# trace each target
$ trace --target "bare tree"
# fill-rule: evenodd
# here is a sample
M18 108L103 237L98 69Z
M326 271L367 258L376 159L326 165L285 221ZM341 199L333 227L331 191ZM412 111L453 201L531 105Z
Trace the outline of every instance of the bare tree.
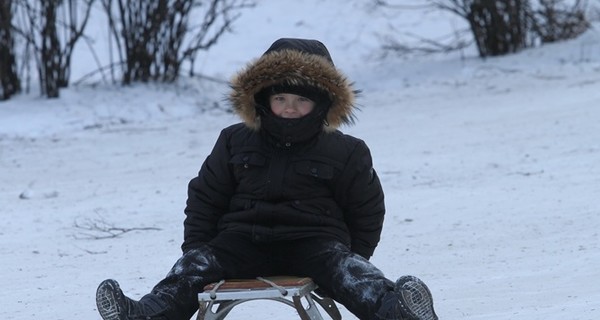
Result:
M577 0L570 5L566 4L564 0L539 0L539 8L532 10L532 19L533 23L532 28L533 32L539 37L542 43L547 43L562 40L574 38L578 36L590 28L590 24L586 18L585 12L588 5L588 1Z
M562 0L538 0L534 3L528 0L509 0L505 1L487 0L429 0L435 7L452 12L464 18L469 22L480 56L500 55L519 51L524 48L533 45L536 39L543 43L567 39L575 37L587 30L590 26L585 15L588 1L582 0L575 0L570 7Z
M468 21L476 44L481 57L500 55L516 52L528 46L528 33L529 27L528 14L530 5L528 0L509 0L505 1L487 0L431 0L432 4L437 7L455 13L464 18Z
M238 18L240 9L253 6L252 2L244 0L167 0L145 1L109 0L101 0L108 17L109 26L116 49L122 62L122 80L125 85L135 81L145 81L155 80L169 82L176 80L180 73L182 63L187 60L192 67L198 51L207 50L216 43L223 33L229 30L233 21ZM190 22L191 16L196 17L202 17L197 25Z
M17 68L14 50L14 40L12 34L12 27L11 27L13 12L13 4L11 0L7 0L5 1L0 1L0 100L7 100L14 94L20 92L20 80L17 73Z
M481 0L479 1L474 1L471 7L471 13L468 17L469 22L473 31L478 48L481 56L494 56L517 52L528 46L527 37L528 26L527 13L527 9L529 5L529 1L523 0L497 1Z
M42 94L50 98L59 97L59 88L68 87L71 67L71 57L75 45L82 35L90 15L90 11L94 0L51 0L37 1L17 0L16 4L22 18L22 24L14 26L14 31L27 41L26 50L33 50L38 72ZM83 11L83 19L79 22L79 15ZM24 56L29 56L28 52Z

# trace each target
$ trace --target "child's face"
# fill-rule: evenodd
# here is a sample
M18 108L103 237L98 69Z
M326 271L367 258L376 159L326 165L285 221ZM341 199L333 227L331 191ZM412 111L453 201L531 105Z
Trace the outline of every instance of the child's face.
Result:
M315 106L315 102L305 97L293 94L287 93L282 93L276 94L270 96L269 100L271 109L274 114L279 117L284 118L300 118L308 114L313 110Z

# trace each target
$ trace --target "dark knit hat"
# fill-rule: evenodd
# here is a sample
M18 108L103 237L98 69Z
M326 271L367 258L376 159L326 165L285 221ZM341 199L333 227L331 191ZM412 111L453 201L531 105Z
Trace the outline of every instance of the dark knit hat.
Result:
M309 39L280 38L276 41L267 49L263 55L266 55L272 52L274 52L291 49L311 54L320 56L324 58L333 66L334 64L330 54L325 45L321 42L317 40Z
M277 85L270 86L263 89L255 95L255 100L260 106L269 107L269 97L276 94L284 93L295 94L309 99L313 101L318 108L328 108L331 103L328 93L315 87L304 85L277 84Z

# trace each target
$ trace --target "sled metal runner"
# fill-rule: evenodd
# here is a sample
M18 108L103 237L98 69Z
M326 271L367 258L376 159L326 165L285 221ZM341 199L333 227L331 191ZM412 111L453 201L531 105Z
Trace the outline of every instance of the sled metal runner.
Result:
M281 302L295 309L302 320L323 320L316 303L334 320L341 320L341 315L335 303L331 298L318 296L314 291L318 286L309 278L301 277L279 276L281 277L259 277L255 279L238 279L224 280L204 286L204 292L198 294L199 305L198 320L223 320L235 306L245 302L263 299Z

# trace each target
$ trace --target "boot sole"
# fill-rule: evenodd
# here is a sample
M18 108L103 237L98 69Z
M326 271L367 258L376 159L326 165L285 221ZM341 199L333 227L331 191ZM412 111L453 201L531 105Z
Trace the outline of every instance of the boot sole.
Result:
M122 316L118 306L118 301L122 298L120 292L121 292L120 288L118 284L115 280L104 280L99 286L96 293L96 302L98 310L103 320L126 320L126 316Z
M404 314L408 316L410 320L439 320L433 308L433 300L429 289L421 280L413 276L403 276L397 280L395 291L401 295L400 304Z

